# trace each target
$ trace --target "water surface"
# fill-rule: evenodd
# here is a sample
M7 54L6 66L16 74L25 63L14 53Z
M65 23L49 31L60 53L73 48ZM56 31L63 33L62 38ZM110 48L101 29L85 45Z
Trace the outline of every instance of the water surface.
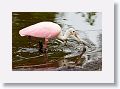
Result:
M75 60L79 58L80 51L82 50L83 45L78 44L77 42L70 38L69 37L68 45L66 46L57 41L56 39L49 41L48 45L48 49L49 49L47 53L40 53L39 50L38 42L39 40L44 41L43 39L31 37L33 38L29 39L29 37L21 37L19 34L19 30L20 30L25 27L35 24L39 22L46 21L51 21L56 23L60 25L64 34L69 27L74 27L79 35L81 39L85 40L89 45L89 47L86 46L87 51L85 52L84 57L85 55L85 60L93 60L98 58L102 58L102 14L98 12L97 13L95 12L73 12L75 13L69 12L65 12L67 13L61 12L17 12L13 12L12 15L12 59L13 60L12 63L13 69L24 70L25 70L24 67L30 67L34 66L36 69L37 70L50 70L55 69L60 67L60 64L61 60L67 59L74 62ZM40 65L41 69L36 67L38 66L36 65ZM31 68L27 68L27 70L31 70ZM24 68L19 68L22 67Z

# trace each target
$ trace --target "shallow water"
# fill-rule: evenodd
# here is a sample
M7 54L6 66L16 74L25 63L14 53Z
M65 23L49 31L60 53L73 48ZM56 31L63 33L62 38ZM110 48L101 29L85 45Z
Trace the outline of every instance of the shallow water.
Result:
M85 46L87 50L86 51L84 55L85 57L86 62L89 60L94 60L100 58L102 59L102 14L100 13L93 13L90 17L90 14L89 13L85 13L77 12L73 13L69 12L65 13L62 12L58 13L54 13L50 12L46 13L41 13L37 12L35 13L31 12L27 13L21 12L13 12L12 15L13 15L12 22L12 64L14 70L53 70L57 68L61 67L61 60L67 59L70 63L71 61L74 62L78 59L83 47L84 47L83 44L79 44L74 40L70 38L66 46L57 41L56 39L49 41L48 46L48 52L46 53L40 53L39 51L38 42L39 40L43 41L43 39L37 38L32 37L31 39L27 37L21 37L19 34L19 30L30 25L40 22L45 21L51 21L59 24L62 28L63 33L65 32L67 28L72 27L74 27L79 35L81 39L85 40L88 44L88 46ZM30 68L33 67L35 68Z

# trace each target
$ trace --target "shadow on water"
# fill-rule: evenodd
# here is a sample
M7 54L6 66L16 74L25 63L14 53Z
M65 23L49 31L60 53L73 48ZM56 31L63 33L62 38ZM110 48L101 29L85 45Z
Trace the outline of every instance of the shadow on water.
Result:
M59 70L59 71L63 70L65 71L69 70L68 71L74 70L72 71L82 70L86 71L89 69L90 71L97 70L102 70L101 65L102 67L102 34L101 29L102 31L101 20L101 13L97 12L89 12L84 13L80 12L72 13L66 12L68 13L59 12L61 13L55 12L13 12L12 15L12 61L13 59L12 64L13 70L21 71L32 70L40 71L41 70L50 71L48 70L54 71ZM66 29L70 27L74 27L78 33L79 33L81 38L87 42L88 42L89 46L90 47L86 47L82 44L77 44L74 40L70 38L68 44L66 46L62 44L55 39L50 41L48 44L48 52L40 53L39 50L39 41L44 42L44 39L37 38L33 37L32 38L26 37L21 37L19 34L19 30L26 27L43 21L50 21L54 22L58 24L62 27L63 32L65 32ZM82 53L84 46L86 49L86 51L83 55ZM76 60L79 60L79 64L78 66L75 64ZM92 62L91 62L91 59L96 61ZM84 66L86 68L81 68ZM96 66L94 69L93 66ZM80 58L81 53L82 55Z

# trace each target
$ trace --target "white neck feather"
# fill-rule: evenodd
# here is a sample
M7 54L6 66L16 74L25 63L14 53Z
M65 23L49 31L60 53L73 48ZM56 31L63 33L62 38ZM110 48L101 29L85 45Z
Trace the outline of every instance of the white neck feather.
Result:
M62 30L60 33L57 37L59 39L64 41L65 40L69 37L70 33L69 34L69 30L66 30L65 34L63 36Z

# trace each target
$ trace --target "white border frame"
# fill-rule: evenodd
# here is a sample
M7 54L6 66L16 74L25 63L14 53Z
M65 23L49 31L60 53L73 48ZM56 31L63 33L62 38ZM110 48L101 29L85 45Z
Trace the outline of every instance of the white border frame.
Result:
M1 5L0 12L1 10L0 17L0 23L1 27L0 34L0 54L1 56L0 61L1 59L0 66L0 72L1 70L0 77L0 81L4 83L114 83L114 5L113 0L66 0L41 0L37 1L33 0L26 0L22 1L14 0L5 0L0 2L0 7ZM102 55L103 59L102 60L103 64L102 67L102 71L12 71L12 12L87 12L89 11L102 12L102 48Z

